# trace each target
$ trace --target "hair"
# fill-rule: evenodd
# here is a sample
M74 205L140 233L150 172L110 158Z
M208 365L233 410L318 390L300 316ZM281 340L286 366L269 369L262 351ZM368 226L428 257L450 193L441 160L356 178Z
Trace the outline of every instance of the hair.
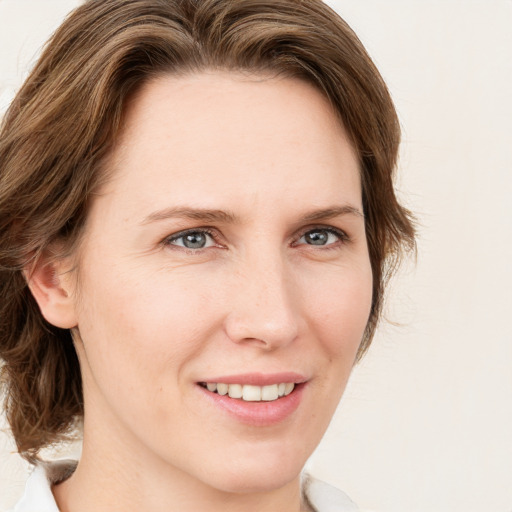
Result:
M84 415L80 368L70 331L46 323L27 285L24 271L58 242L69 249L78 243L87 215L89 198L107 172L106 160L120 130L126 101L151 79L164 74L188 74L214 69L278 75L305 80L317 87L330 102L344 126L359 157L366 231L373 278L373 299L367 327L358 352L358 360L368 350L381 312L384 287L406 250L415 248L412 215L397 202L393 182L401 133L396 112L385 83L355 33L333 10L319 0L90 0L73 12L55 33L5 115L0 130L0 348L6 413L21 456L34 463L41 448L66 439L77 419Z

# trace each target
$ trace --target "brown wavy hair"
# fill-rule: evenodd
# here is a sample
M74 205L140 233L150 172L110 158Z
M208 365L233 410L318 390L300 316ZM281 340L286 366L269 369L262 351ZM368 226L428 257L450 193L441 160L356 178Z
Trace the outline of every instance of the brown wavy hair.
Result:
M370 344L381 311L383 292L387 279L400 260L404 248L414 248L414 230L409 212L396 201L393 184L400 134L396 112L385 83L356 35L334 11L318 0L90 0L73 12L53 36L5 115L0 132L0 352L6 412L20 453L28 460L35 461L41 448L65 439L76 419L84 415L80 369L70 332L45 322L28 288L23 272L57 241L70 252L80 238L88 210L88 200L109 168L104 164L119 131L125 103L146 81L163 74L187 74L209 69L248 71L303 79L315 85L327 97L343 123L359 156L367 237L373 276L373 301L369 320L358 354L360 359Z

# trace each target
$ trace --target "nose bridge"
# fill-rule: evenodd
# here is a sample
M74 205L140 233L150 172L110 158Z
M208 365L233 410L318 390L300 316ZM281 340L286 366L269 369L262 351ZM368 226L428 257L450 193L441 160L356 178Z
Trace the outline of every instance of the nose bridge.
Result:
M298 313L293 295L293 284L287 264L281 252L277 249L256 252L239 262L234 281L236 292L232 294L232 308L228 317L227 330L229 337L234 341L238 342L251 340L256 341L268 347L275 347L292 342L298 335Z

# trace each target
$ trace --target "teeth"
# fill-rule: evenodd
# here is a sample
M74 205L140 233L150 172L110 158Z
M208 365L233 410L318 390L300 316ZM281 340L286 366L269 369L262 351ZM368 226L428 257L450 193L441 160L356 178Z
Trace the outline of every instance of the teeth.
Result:
M279 397L278 392L278 386L279 385L275 384L273 385L265 386L261 388L261 399L265 401L271 401L275 400Z
M228 386L227 384L219 383L216 385L217 391L217 393L221 395L225 395L228 394Z
M211 392L215 392L221 395L229 395L230 398L239 399L246 401L273 401L290 394L293 390L295 386L295 383L283 383L264 386L245 385L237 384L213 383L206 383L206 388Z
M293 391L294 387L294 383L286 383L285 388L284 395L286 396L290 394Z
M261 387L257 386L248 385L244 385L243 388L243 392L242 397L244 401L261 401L262 389Z
M243 386L239 384L230 384L228 387L228 394L230 398L242 398L243 394Z

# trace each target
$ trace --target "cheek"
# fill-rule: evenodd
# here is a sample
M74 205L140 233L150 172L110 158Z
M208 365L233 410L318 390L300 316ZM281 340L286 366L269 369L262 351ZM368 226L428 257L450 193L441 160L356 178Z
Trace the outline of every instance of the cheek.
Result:
M150 386L153 390L177 384L180 368L200 350L201 342L216 323L212 315L212 303L193 279L186 279L177 271L171 280L165 273L148 273L133 269L129 272L118 272L111 266L111 271L102 275L84 276L82 306L79 316L79 328L83 340L90 369L96 381L118 393L124 388L142 395Z
M151 350L151 346L161 342L167 346L171 340L177 341L176 333L184 329L192 334L198 327L195 315L204 300L200 294L192 293L186 284L176 279L172 281L132 275L130 279L118 280L106 280L96 287L93 300L89 300L83 312L84 322L93 321L97 324L93 327L97 332L101 327L105 332L97 334L116 339L123 338L122 345L145 343L145 350Z
M369 263L350 268L337 268L317 276L315 286L307 286L314 291L306 295L307 305L304 309L307 313L309 323L319 335L323 347L329 358L351 368L367 324L371 308L372 296L372 277L371 268Z

